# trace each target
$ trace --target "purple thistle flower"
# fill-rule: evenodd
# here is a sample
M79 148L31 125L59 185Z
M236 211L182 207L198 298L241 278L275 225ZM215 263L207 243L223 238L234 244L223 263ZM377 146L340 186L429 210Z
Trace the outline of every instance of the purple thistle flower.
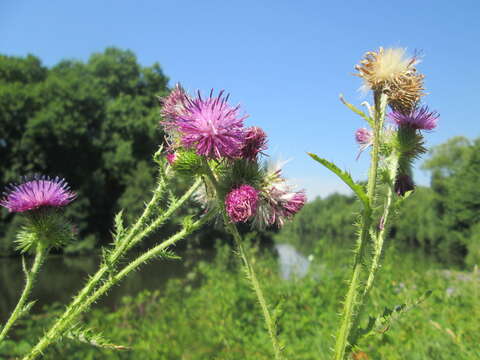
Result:
M399 126L407 126L413 128L417 130L433 130L437 125L437 121L440 115L435 111L430 112L427 106L419 107L415 108L409 113L405 114L399 111L394 111L388 114L388 117Z
M241 222L245 222L249 219L255 215L257 209L259 197L259 193L256 189L249 185L242 185L239 187L234 189L226 195L225 202L226 210L229 217L232 221L236 223Z
M260 224L270 226L275 225L280 228L284 225L286 221L292 218L302 208L306 201L306 196L304 191L299 191L295 192L284 186L272 186L264 193L266 202L261 205L261 217L258 219Z
M181 135L181 142L187 148L196 148L197 154L212 158L228 157L232 158L240 155L244 142L245 136L243 126L243 122L246 116L240 117L238 114L240 106L232 107L227 104L228 96L224 97L222 90L217 97L213 97L213 89L210 93L209 98L203 100L199 92L197 98L193 99L188 99L185 113L181 114L175 122L177 128Z
M359 128L355 133L355 138L358 144L363 145L361 146L367 145L367 146L371 144L373 139L373 135L371 131L365 128Z
M260 201L254 223L261 228L274 225L278 227L282 227L286 221L292 218L295 214L299 212L306 202L307 199L304 191L294 191L292 186L288 184L286 180L282 177L280 164L271 164L264 179L265 185L262 189L260 195Z
M306 197L305 191L296 191L298 192L291 193L290 198L285 202L283 206L285 211L286 216L290 218L301 210L306 202L307 198Z
M21 184L16 184L9 187L8 191L4 193L5 197L0 201L0 205L6 208L11 212L23 212L37 209L43 207L62 207L68 204L76 198L76 194L71 191L65 180L58 177L52 179L45 176L38 176Z
M251 161L255 161L257 159L257 155L263 151L267 149L267 136L265 132L259 127L252 126L246 129L245 134L245 142L242 149L242 157Z
M183 88L180 84L176 84L174 88L171 91L169 95L163 98L160 98L160 102L162 106L161 111L161 115L168 120L175 120L185 112L188 96Z

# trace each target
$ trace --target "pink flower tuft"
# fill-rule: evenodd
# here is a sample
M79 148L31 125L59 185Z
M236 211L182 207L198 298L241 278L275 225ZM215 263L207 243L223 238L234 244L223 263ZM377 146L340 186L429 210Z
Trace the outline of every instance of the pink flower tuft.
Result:
M410 113L406 114L399 111L394 111L388 114L388 117L399 126L408 126L415 129L420 130L433 130L437 125L439 114L435 111L430 112L427 106L422 107L413 109Z
M364 128L359 128L355 133L355 138L357 142L360 146L360 150L357 156L357 161L360 156L362 152L368 148L373 142L373 134L371 130Z
M11 185L8 191L4 193L5 197L0 201L0 205L6 208L11 212L23 212L37 209L43 207L62 207L68 204L76 198L76 194L71 191L65 180L57 177L51 179L45 176L40 176L22 184L16 185Z
M181 135L181 142L187 148L196 148L197 154L212 158L216 158L227 157L231 158L239 156L244 143L245 136L243 126L243 122L246 116L239 116L239 106L233 107L227 104L228 96L224 97L222 90L217 97L213 97L213 89L210 94L209 98L203 100L199 92L197 98L193 99L188 99L185 112L181 114L175 122L177 128Z
M170 165L174 165L173 164L176 160L178 156L177 153L173 152L169 152L170 153L167 153L166 157L167 161Z
M355 138L358 144L362 145L363 146L367 146L371 144L372 143L373 135L371 131L365 128L359 128L355 133Z
M245 134L245 142L242 149L242 157L251 161L255 161L257 159L257 155L263 151L267 149L267 136L265 132L259 127L252 126L246 129Z
M243 185L233 190L227 194L225 201L226 210L229 217L232 221L236 223L241 222L246 222L255 215L257 209L259 193L256 189L249 185Z
M185 113L186 105L188 96L183 88L180 84L176 84L174 88L171 91L169 95L165 97L160 99L161 104L162 106L161 113L164 118L171 121L176 119L180 116Z

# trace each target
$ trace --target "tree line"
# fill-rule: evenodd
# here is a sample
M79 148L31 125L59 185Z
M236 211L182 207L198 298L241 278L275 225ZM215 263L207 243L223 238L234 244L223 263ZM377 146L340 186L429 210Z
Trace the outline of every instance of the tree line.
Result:
M31 55L24 57L0 55L0 187L20 180L20 176L34 173L65 177L78 194L78 198L67 210L67 216L74 219L80 239L66 248L67 252L79 253L111 241L111 218L123 207L127 219L132 219L142 208L155 181L155 169L151 156L163 142L164 136L159 125L160 118L157 97L169 94L168 79L158 63L146 67L139 64L134 52L108 47L104 52L92 54L88 61L64 60L51 67L44 66L38 57ZM463 137L456 137L432 149L430 157L422 166L432 174L430 187L418 187L398 213L390 232L390 241L400 246L419 248L444 260L470 264L480 264L480 187L480 139L471 141ZM352 231L358 205L351 196L334 194L323 199L319 198L306 205L302 212L275 237L280 241L289 241L306 250L325 245L352 246ZM14 237L21 222L2 208L0 212L0 256L14 253ZM224 237L221 229L208 229L195 236L204 245ZM198 204L190 203L184 212L196 213ZM176 186L180 191L185 187L187 179L178 179ZM271 241L272 233L260 234L263 240ZM165 232L172 231L175 224L167 224Z
M432 254L440 260L446 262L471 265L480 264L480 181L480 138L472 141L464 137L455 137L431 149L429 157L421 166L431 173L431 187L418 186L401 208L397 209L387 242L401 248L418 248L428 254ZM276 236L279 241L290 241L307 252L322 251L325 247L337 245L343 247L352 248L354 241L352 237L356 215L360 208L353 196L334 194L323 199L319 198L306 205L301 213Z

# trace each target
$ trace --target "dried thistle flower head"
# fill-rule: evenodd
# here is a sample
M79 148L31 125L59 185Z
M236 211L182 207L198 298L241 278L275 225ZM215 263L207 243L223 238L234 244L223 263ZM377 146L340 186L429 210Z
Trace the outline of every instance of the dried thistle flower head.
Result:
M408 112L415 107L422 95L424 75L417 73L415 66L418 62L418 57L408 57L404 48L392 48L384 49L381 46L377 52L367 52L360 64L355 66L359 73L358 75L364 79L366 88L387 93L390 106L396 110L404 112Z

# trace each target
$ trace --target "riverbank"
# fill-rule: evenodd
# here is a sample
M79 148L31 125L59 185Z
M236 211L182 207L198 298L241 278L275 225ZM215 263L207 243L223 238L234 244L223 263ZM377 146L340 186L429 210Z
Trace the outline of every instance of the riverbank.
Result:
M89 327L103 333L108 340L116 344L131 347L130 351L116 352L81 344L67 339L45 359L148 359L163 360L180 359L271 360L270 347L255 297L238 266L237 259L228 247L222 247L214 258L199 260L183 276L170 278L161 290L132 293L124 298L113 308L99 304L92 313L85 318ZM448 270L456 276L446 276L445 269L439 264L414 254L389 251L372 294L373 300L367 311L372 315L382 314L386 307L394 309L403 304L411 304L431 289L433 294L421 304L412 308L390 324L380 328L370 337L360 343L363 359L420 360L428 359L445 360L455 359L466 360L480 358L480 346L478 342L480 308L479 283L453 269ZM307 272L284 278L278 261L282 258L267 253L257 254L256 269L270 303L278 309L280 338L284 342L286 358L298 360L329 359L341 299L345 292L345 280L349 272L349 258L342 255L342 250L325 249L324 253L317 253L309 259ZM19 351L29 347L62 307L52 307L23 321L16 334L21 341L7 344L2 351ZM141 276L153 278L162 276L161 271L152 269Z

